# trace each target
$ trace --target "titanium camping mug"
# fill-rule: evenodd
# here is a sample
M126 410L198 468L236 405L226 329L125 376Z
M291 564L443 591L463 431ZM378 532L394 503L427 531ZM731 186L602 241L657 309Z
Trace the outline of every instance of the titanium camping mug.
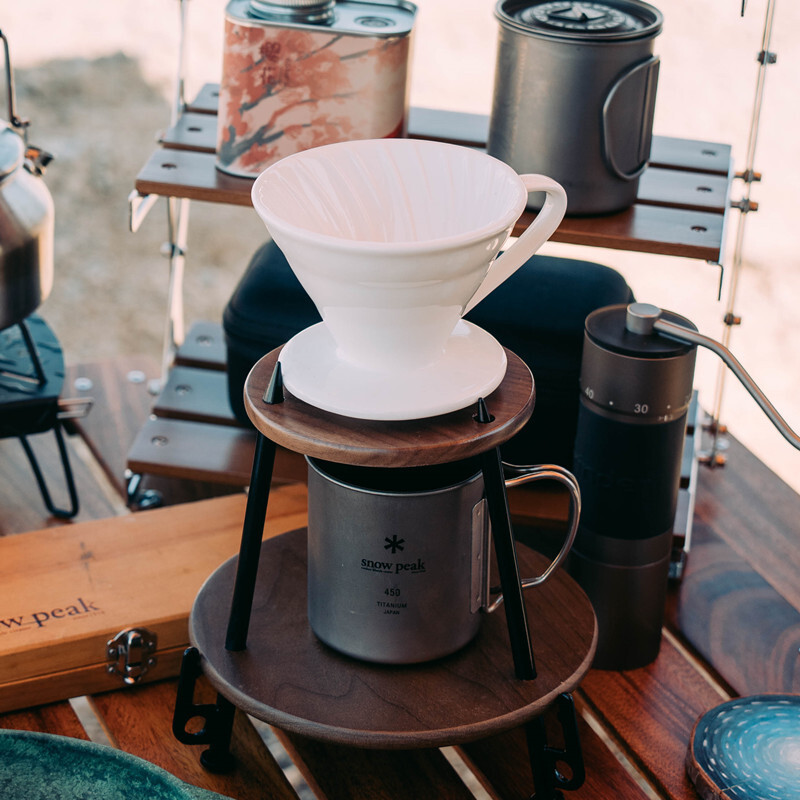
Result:
M519 173L543 173L562 184L568 196L567 215L599 214L622 210L635 202L640 178L650 157L659 67L659 58L653 55L655 37L661 32L663 17L655 7L637 0L603 0L599 2L579 2L575 0L499 0L494 11L500 27L487 153L507 163ZM543 196L532 193L528 208L539 208Z
M318 639L342 653L367 661L391 664L419 663L447 656L469 643L478 632L482 614L495 610L502 601L502 595L490 600L489 574L491 537L482 474L474 460L424 467L395 469L355 467L307 458L309 467L308 560L308 619ZM580 496L576 480L563 468L549 465L517 467L518 476L505 481L508 486L544 479L558 480L569 488L571 502L570 527L560 552L540 576L523 580L523 588L539 585L549 578L569 552L578 526Z

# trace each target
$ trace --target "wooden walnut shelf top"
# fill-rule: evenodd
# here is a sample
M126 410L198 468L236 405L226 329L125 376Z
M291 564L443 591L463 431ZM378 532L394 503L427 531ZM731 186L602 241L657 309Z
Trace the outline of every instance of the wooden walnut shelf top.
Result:
M389 422L357 419L338 415L318 409L295 398L286 390L283 402L271 405L262 400L281 352L279 347L262 358L248 376L245 387L245 405L250 419L259 431L278 445L315 458L362 466L407 467L446 463L475 456L502 444L519 431L532 414L535 394L532 374L521 359L506 349L508 367L501 385L485 399L487 407L494 420L485 424L475 420L476 406L427 419Z

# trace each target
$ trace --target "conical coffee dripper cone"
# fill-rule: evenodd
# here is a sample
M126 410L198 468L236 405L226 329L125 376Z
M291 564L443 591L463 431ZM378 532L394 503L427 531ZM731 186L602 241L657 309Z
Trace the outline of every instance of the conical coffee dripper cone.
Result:
M258 177L252 190L253 204L324 320L289 340L280 356L285 387L296 397L320 408L353 417L386 420L421 418L464 408L497 388L506 371L504 349L487 332L461 319L464 312L504 281L542 245L560 223L567 203L563 188L545 176L520 176L499 160L468 148L423 140L383 139L337 143L297 153L274 164ZM548 199L535 221L501 257L495 258L525 207L529 191L546 191Z

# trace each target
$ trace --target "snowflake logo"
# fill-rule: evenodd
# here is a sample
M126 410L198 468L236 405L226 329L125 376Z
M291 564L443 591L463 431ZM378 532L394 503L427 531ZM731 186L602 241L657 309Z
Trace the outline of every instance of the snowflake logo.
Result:
M401 538L399 540L396 534L391 537L392 538L386 537L385 540L386 544L384 545L384 549L391 550L392 554L395 554L398 550L402 551L404 549L403 545L405 540Z

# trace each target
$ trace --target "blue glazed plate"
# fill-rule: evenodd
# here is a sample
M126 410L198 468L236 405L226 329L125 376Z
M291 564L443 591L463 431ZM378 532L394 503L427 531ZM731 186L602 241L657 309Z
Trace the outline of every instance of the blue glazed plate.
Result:
M221 795L186 784L162 769L146 761L110 747L62 736L24 731L0 730L0 798L15 798L25 800L226 800Z
M775 693L736 698L709 710L696 722L687 755L687 770L701 797L711 800L791 800L800 797L800 695Z

